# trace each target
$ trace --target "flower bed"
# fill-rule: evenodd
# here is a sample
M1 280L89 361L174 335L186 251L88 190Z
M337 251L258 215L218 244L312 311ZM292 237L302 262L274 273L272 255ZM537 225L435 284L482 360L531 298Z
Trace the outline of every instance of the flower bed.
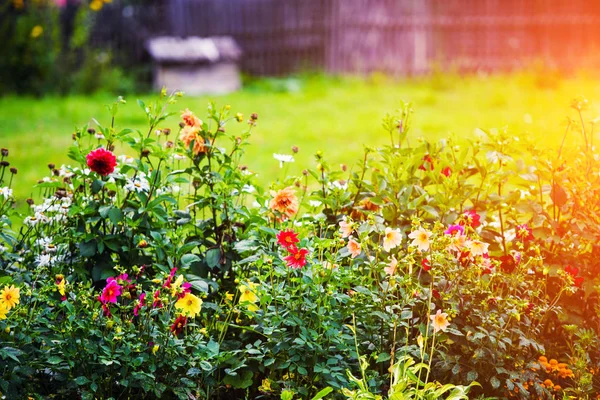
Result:
M0 392L9 398L54 396L60 398L361 398L552 398L597 396L600 391L599 367L598 244L599 161L593 152L593 123L585 123L585 100L574 100L572 107L582 123L569 122L559 150L520 142L508 132L489 132L481 140L465 145L447 141L409 145L411 106L406 104L382 123L391 145L380 149L365 147L364 158L354 167L330 165L321 151L315 155L316 167L261 188L242 157L258 115L247 117L210 104L203 120L187 109L175 123L167 109L178 97L164 93L154 104L139 103L148 120L147 132L117 128L119 100L109 107L111 124L78 128L68 152L75 164L55 168L39 182L40 200L28 200L32 211L23 217L15 213L12 191L19 174L9 163L9 150L2 149L0 172L0 286ZM293 156L275 154L274 167L293 161ZM20 220L16 233L10 226Z

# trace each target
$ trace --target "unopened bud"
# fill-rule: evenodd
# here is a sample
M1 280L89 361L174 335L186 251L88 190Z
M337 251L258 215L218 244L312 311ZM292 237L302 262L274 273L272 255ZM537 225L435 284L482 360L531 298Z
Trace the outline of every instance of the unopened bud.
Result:
M9 152L7 148L2 148L0 151L2 156L5 157L7 157L9 154Z
M95 134L96 130L93 128L88 128L87 130L88 134L92 135Z
M55 169L55 164L51 163L49 163L48 166L49 169L51 170Z
M251 117L251 120L255 121L259 118L258 117L257 113L252 113L250 119Z
M13 167L11 167L10 170L11 173L16 175L17 173L17 168Z
M164 130L163 128L163 133L165 136L169 136L171 132L170 128L165 128Z
M299 150L298 146L292 146L291 151L292 149L292 152L296 154L297 152L298 154Z

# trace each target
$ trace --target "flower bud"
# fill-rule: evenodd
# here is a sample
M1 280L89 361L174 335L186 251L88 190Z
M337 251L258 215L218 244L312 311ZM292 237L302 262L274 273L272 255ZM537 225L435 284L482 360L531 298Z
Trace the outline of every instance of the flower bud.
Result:
M9 154L9 152L7 148L2 148L0 151L2 156L5 157L7 157Z
M148 157L150 154L150 150L148 149L143 149L141 153L141 156L144 157Z
M255 121L259 118L258 117L257 113L252 113L250 119L251 117L251 120Z
M164 128L163 131L162 131L165 136L169 136L171 132L170 128Z
M50 164L49 162L48 167L50 170L54 170L55 168L55 164L51 163Z
M17 174L17 168L13 167L11 167L10 170L11 173L15 175Z
M87 130L88 134L93 135L95 134L96 130L93 128L88 128Z
M295 152L295 154L299 152L299 150L298 146L293 145L291 149L294 154Z

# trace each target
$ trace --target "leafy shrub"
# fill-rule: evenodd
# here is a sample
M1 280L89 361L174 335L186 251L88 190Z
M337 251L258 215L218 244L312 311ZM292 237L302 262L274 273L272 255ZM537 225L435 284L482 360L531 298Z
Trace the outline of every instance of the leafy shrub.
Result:
M357 167L331 166L322 152L315 154L315 167L261 188L242 157L258 115L247 118L210 103L203 119L186 109L176 125L168 109L179 95L163 93L156 103L138 102L149 123L145 132L118 127L119 99L109 107L110 123L83 127L75 132L69 154L75 165L49 168L51 174L38 182L42 197L27 216L14 215L11 187L18 171L9 169L8 150L3 149L0 170L1 253L0 332L1 392L14 398L24 395L95 398L321 398L329 394L341 398L466 398L470 396L545 398L567 395L583 397L598 393L598 285L595 269L595 186L598 167L589 139L578 149L563 145L555 162L549 163L548 151L530 148L531 157L515 159L525 145L507 132L489 132L479 141L464 145L449 139L435 144L424 142L407 145L412 111L409 103L384 119L383 127L390 136L390 145L380 149L367 148ZM568 168L586 170L588 180L573 177ZM290 155L274 155L280 166L294 159ZM17 233L12 230L12 220L20 221ZM573 103L579 114L583 100Z

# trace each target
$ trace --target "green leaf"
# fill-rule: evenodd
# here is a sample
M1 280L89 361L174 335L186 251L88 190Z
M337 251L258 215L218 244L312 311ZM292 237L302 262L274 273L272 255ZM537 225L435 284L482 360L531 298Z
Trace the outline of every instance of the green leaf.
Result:
M495 376L490 379L490 383L494 389L495 389L499 388L501 383L499 379Z
M327 387L318 392L312 399L313 400L318 400L323 398L334 390L333 389L332 387Z
M116 225L120 222L122 221L124 216L122 210L116 207L112 207L108 212L108 216L112 223Z
M63 361L60 357L56 356L52 356L46 361L50 364L55 365L59 364Z
M218 248L215 248L211 249L206 252L205 261L207 265L211 268L215 268L216 267L220 264L221 258L221 250Z
M91 240L89 241L80 243L79 246L80 253L82 257L93 257L96 253L96 251L97 245L95 240Z
M102 188L103 188L105 184L106 183L98 179L97 179L93 181L91 187L93 195L99 193Z
M87 377L83 376L80 376L74 379L75 383L80 386L89 383L90 381Z

